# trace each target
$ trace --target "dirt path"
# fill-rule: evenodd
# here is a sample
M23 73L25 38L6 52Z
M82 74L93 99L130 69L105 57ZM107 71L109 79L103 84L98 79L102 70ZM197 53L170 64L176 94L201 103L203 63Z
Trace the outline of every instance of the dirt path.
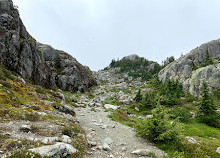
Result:
M77 116L76 117L80 124L85 130L87 134L87 139L92 142L96 144L93 145L95 145L86 155L87 158L106 158L110 157L119 158L134 158L141 157L143 158L148 156L140 156L132 154L130 153L133 151L137 149L148 149L153 152L154 152L157 157L163 157L164 153L164 152L158 149L144 139L136 137L134 129L131 128L111 120L111 119L106 116L110 113L103 111L105 110L101 107L97 108L97 112L92 111L90 107L86 107L88 108L79 108L75 109L76 111ZM102 147L103 146L103 142L107 142L107 143L111 149L112 150L107 151L103 150Z

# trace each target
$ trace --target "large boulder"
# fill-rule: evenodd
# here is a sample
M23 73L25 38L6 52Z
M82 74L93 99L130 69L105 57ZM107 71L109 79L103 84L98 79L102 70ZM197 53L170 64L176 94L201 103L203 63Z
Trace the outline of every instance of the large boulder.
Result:
M215 63L219 63L220 59L220 39L203 44L195 49L194 49L189 53L181 57L168 65L158 73L158 78L164 82L169 79L181 81L179 82L183 83L183 87L185 92L189 92L195 96L199 97L201 90L203 81L207 81L212 90L219 89L220 87L220 66L219 64L211 65L205 67L201 67L201 64L205 61L207 49L210 56Z
M0 65L6 66L6 68L19 74L26 79L31 80L35 84L41 85L48 88L55 88L57 87L64 90L84 90L92 85L97 84L91 73L87 68L83 66L75 59L66 53L65 52L56 50L49 46L37 43L35 39L28 33L19 16L18 10L13 6L12 0L1 0L0 3Z
M37 153L42 156L45 156L55 158L62 158L72 154L76 153L77 151L73 146L69 144L61 143L60 142L53 145L49 145L36 148L32 149L30 149L28 150L34 153Z

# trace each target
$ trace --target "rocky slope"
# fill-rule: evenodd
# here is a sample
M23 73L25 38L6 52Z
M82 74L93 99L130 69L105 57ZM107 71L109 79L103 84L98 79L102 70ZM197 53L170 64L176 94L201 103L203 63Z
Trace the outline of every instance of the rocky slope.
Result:
M38 44L34 38L28 33L19 16L18 10L13 6L12 0L1 0L0 3L0 64L5 66L8 69L16 72L25 78L32 81L35 84L41 85L50 88L55 88L57 87L64 90L84 90L92 85L96 84L91 72L86 68L79 63L73 58L65 52L56 50L51 47L47 45Z
M186 92L190 92L192 94L196 96L199 96L201 91L202 83L203 81L207 81L209 85L212 90L215 90L220 88L220 67L219 63L220 57L220 40L215 40L204 44L194 49L189 53L181 57L170 64L160 71L158 75L159 77L163 82L169 79L178 80L183 83L183 87ZM201 67L201 64L205 61L206 55L206 53L207 49L211 58L213 59L214 63L213 65L209 65L205 67Z
M134 54L132 55L126 56L119 60L115 60L113 59L109 66L106 68L105 69L113 68L117 68L115 70L116 73L125 73L134 78L140 78L144 81L152 79L161 69L161 67L157 62L151 61L148 60L143 57L139 57L138 55Z

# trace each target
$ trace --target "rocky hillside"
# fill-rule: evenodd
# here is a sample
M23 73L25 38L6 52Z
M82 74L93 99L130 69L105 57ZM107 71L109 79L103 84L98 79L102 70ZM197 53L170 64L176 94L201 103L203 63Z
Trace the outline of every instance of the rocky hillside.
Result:
M84 90L92 85L96 84L91 72L86 68L79 63L72 57L65 52L56 50L49 46L37 43L35 39L28 33L19 16L18 10L13 6L12 0L1 0L0 3L0 64L5 66L9 70L16 72L26 79L31 80L35 84L41 85L48 88L55 88L57 87L64 90Z
M215 90L220 88L220 63L219 65L220 59L220 40L215 40L204 44L194 49L189 53L181 57L165 67L165 68L160 71L158 76L163 82L169 79L178 80L183 83L183 87L186 92L190 92L192 94L196 96L199 96L201 91L202 83L204 80L208 82L209 85L212 90ZM211 63L213 64L204 65L207 59L207 53L213 62Z
M161 66L156 62L150 61L142 57L140 57L137 55L130 55L125 57L120 60L115 60L113 59L109 66L105 69L111 68L115 69L115 72L118 73L125 73L129 76L133 78L140 78L144 81L152 79L152 77L156 75L161 69Z

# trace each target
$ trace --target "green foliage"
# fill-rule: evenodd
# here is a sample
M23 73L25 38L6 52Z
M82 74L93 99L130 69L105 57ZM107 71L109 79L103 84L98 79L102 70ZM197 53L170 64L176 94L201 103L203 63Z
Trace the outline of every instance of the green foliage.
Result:
M160 105L160 100L158 100L158 103L155 109L152 110L152 113L153 117L151 118L147 118L143 121L140 124L137 128L138 135L142 137L146 138L154 142L159 142L174 141L178 141L179 139L179 128L175 122L171 123L170 119L169 121L169 117L170 117L168 113L162 105Z
M133 77L135 78L139 78L139 77L144 81L150 80L151 79L161 70L161 66L157 63L155 62L149 61L142 57L138 57L138 55L135 60L131 60L127 58L124 58L120 60L117 60L117 61L113 59L110 64L110 67L113 68L120 68L120 72L118 73L128 72L128 75ZM155 64L151 66L153 67L151 68L147 67L151 65L151 64Z
M196 98L192 95L189 93L188 92L185 96L185 100L188 102L192 102L196 100Z
M201 103L200 102L199 110L196 117L199 121L200 122L204 123L208 125L216 127L220 127L220 119L219 121L220 116L218 112L216 111L217 109L215 105L214 104L212 96L209 93L208 86L206 82L203 82L203 87Z
M143 96L141 93L140 88L137 94L134 99L136 102L140 102L142 100Z
M208 49L206 50L206 54L205 61L199 66L203 67L214 64L214 63L210 56L208 52Z
M189 121L191 117L191 112L190 114L189 110L181 108L177 108L179 107L175 108L171 111L171 118L175 119L179 119L180 122L185 122Z
M76 124L72 124L72 126L65 126L62 130L62 134L65 135L70 136L68 137L73 137L78 133L82 133L82 129L77 126Z
M157 96L156 92L148 92L147 94L146 92L145 99L146 100L144 100L142 105L144 105L140 107L142 111L143 110L147 110L150 109L155 108L155 107L157 103L158 96Z
M163 65L162 63L163 67L167 67L166 66L174 61L175 61L175 60L174 56L170 56L172 57L167 57L165 61L162 61Z
M39 121L40 119L40 115L31 113L28 113L24 115L23 114L22 119L30 121L34 121L32 122L36 121Z

